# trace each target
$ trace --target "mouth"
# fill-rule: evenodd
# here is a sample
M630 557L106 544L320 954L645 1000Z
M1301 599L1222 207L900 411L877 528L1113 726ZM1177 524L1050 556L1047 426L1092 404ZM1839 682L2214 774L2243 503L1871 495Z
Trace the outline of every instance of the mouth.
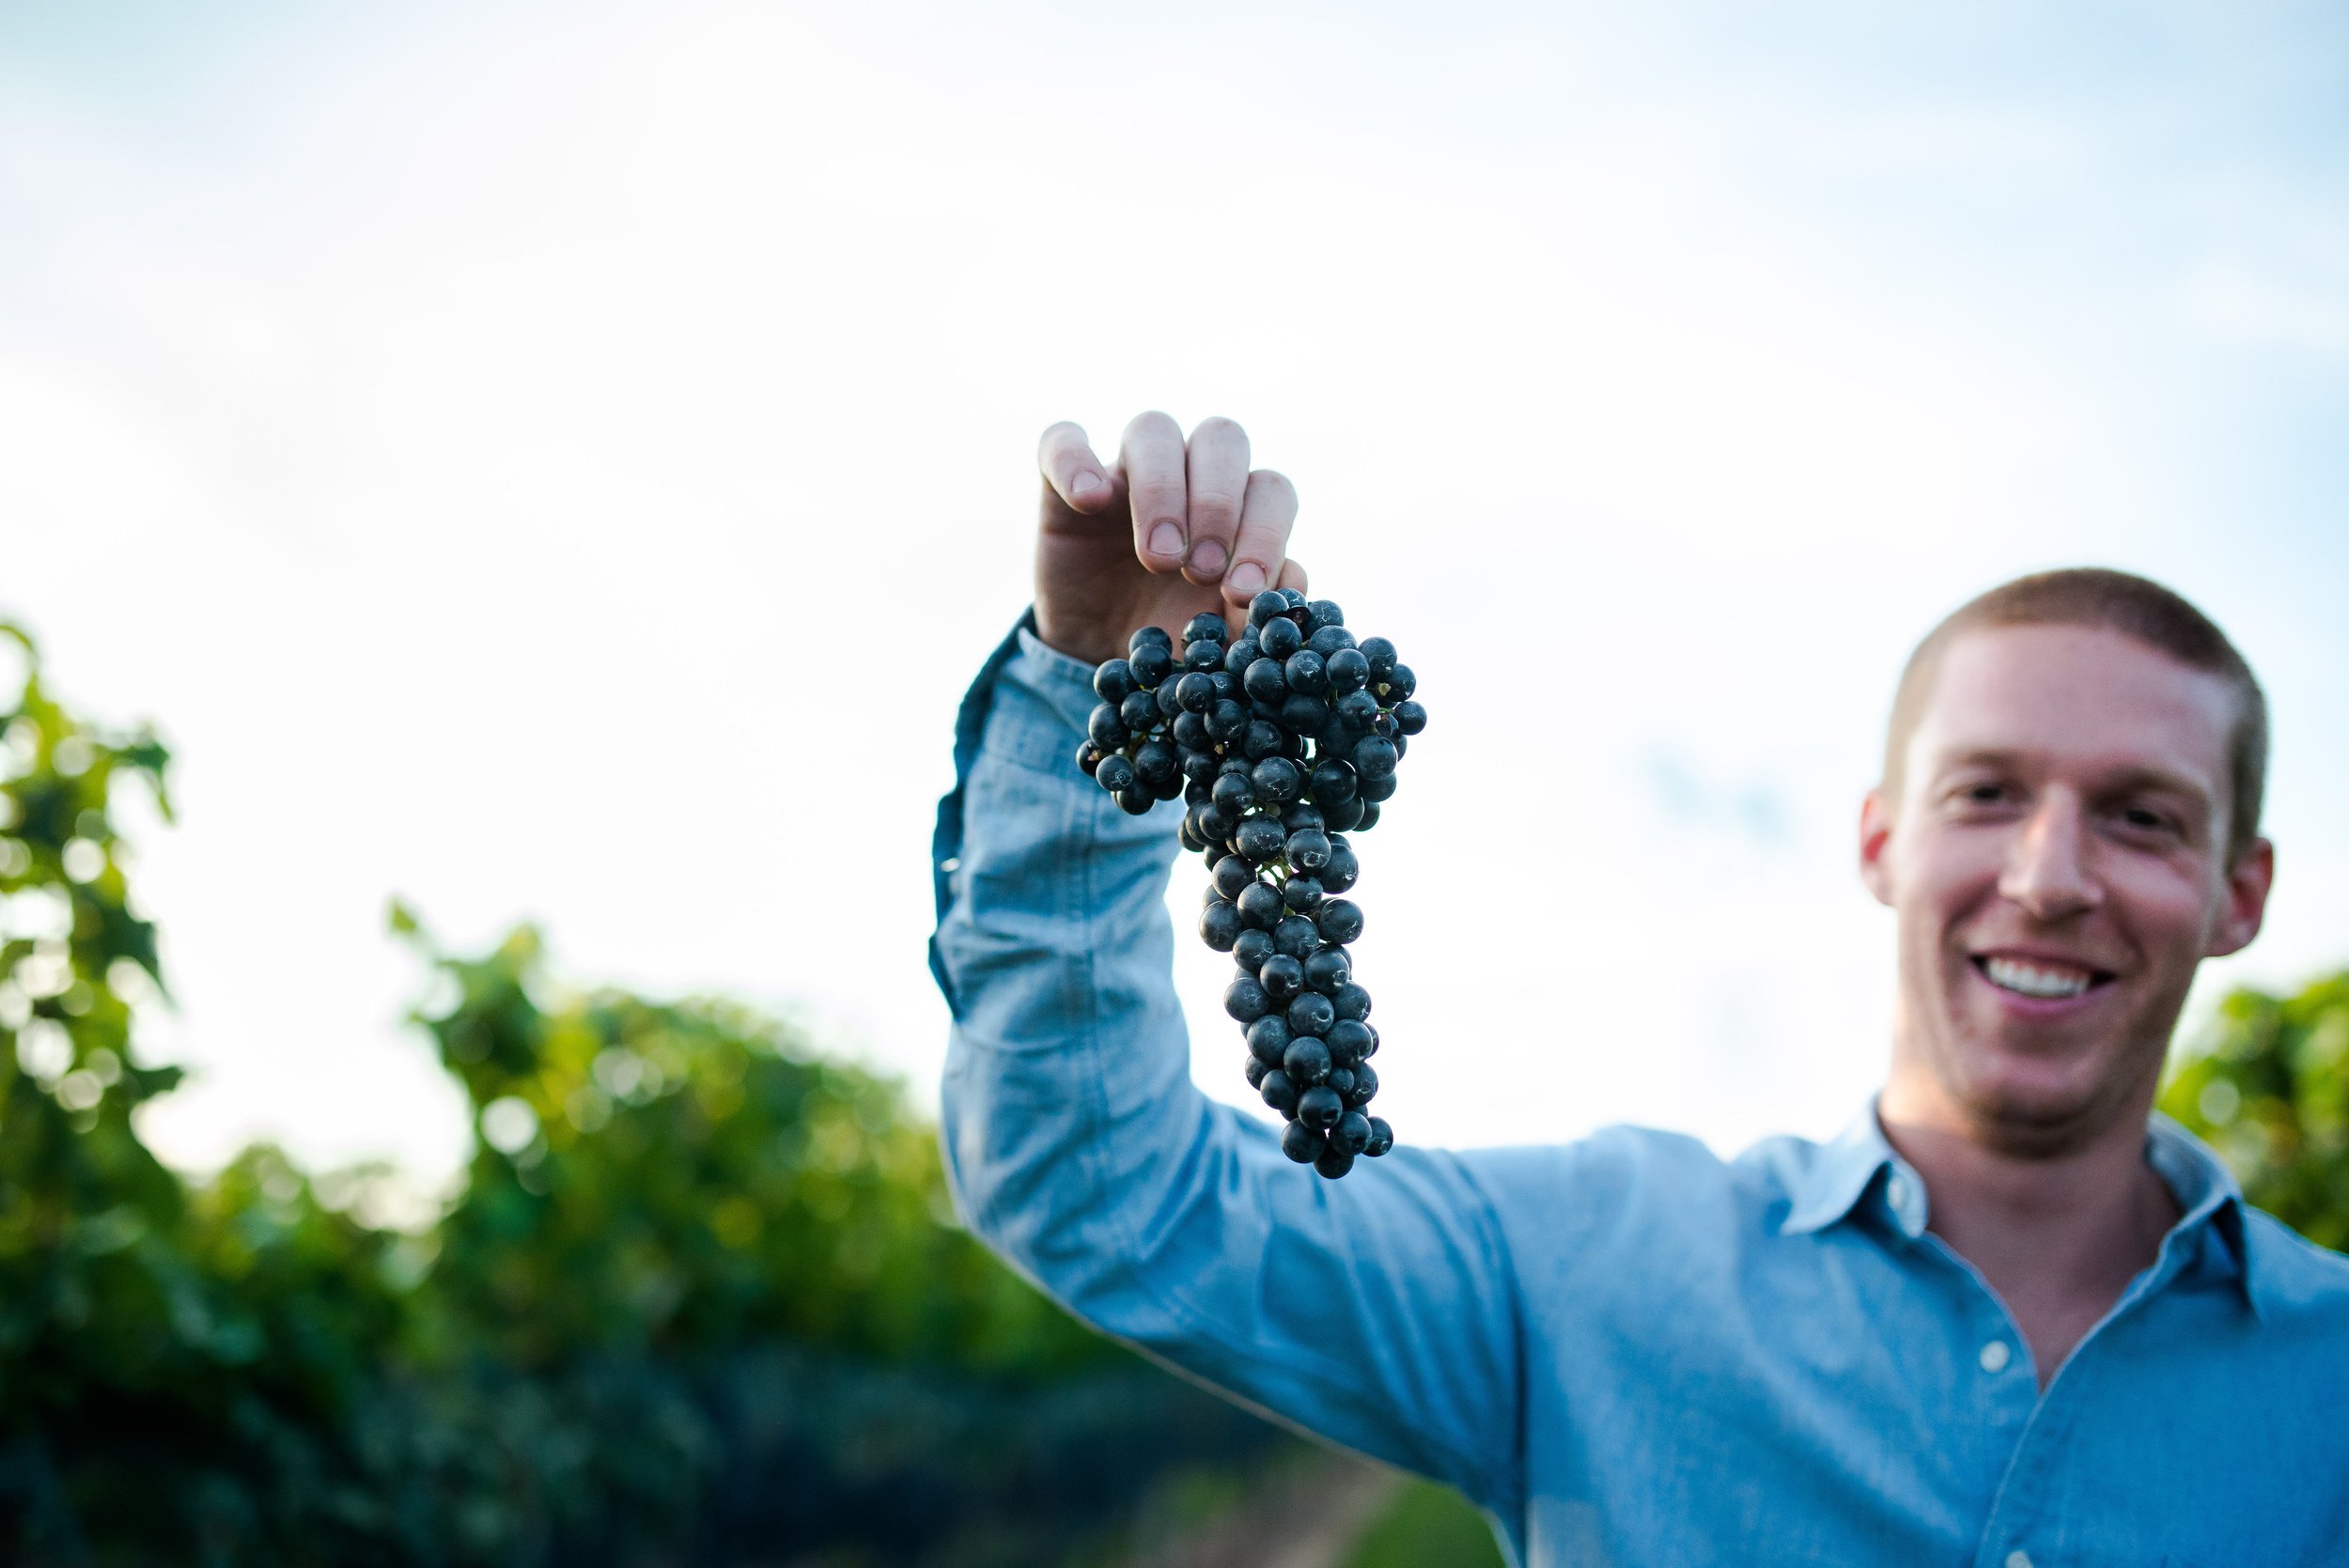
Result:
M1976 969L1994 988L2034 1001L2062 1001L2077 998L2116 980L2112 971L2046 957L2022 958L1995 954L1976 954L1970 959Z

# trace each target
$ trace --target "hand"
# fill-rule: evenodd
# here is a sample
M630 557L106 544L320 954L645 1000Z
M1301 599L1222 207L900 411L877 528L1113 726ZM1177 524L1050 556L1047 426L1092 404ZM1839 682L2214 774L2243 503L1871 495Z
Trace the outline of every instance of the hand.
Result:
M1038 445L1043 489L1035 570L1035 607L1039 636L1049 646L1091 663L1125 654L1131 631L1144 625L1159 625L1179 642L1185 623L1203 611L1220 611L1236 629L1244 623L1250 599L1268 586L1305 590L1305 571L1285 553L1298 505L1295 490L1283 474L1251 468L1246 432L1229 418L1210 417L1194 427L1188 445L1172 417L1155 411L1138 415L1126 428L1114 469L1098 461L1080 427L1065 422L1047 428Z

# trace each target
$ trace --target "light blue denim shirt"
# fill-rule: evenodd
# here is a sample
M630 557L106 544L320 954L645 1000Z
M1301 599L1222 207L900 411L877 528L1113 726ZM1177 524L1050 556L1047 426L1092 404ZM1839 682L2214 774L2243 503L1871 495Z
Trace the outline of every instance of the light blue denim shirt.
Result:
M941 919L931 958L955 1018L943 1089L943 1149L961 1214L1011 1264L1086 1320L1265 1411L1352 1449L1455 1484L1486 1510L1517 1562L1541 1565L1863 1564L2058 1568L2349 1564L2349 1264L2248 1206L2208 1149L2157 1117L2146 1151L2186 1211L2158 1254L2041 1393L2015 1321L1976 1271L1926 1229L1928 1192L1865 1113L1833 1143L1774 1138L1726 1162L1687 1136L1619 1127L1559 1146L1448 1152L1405 1143L1333 1183L1284 1159L1268 1127L1203 1095L1190 1080L1186 1025L1172 986L1167 889L1178 808L1128 818L1074 766L1091 696L1087 668L1043 646L1024 623L988 662L965 703L935 850Z

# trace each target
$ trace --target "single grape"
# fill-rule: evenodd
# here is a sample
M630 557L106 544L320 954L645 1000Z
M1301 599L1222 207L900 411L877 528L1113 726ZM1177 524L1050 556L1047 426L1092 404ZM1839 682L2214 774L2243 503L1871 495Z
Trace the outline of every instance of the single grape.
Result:
M1226 842L1237 829L1238 816L1214 804L1210 801L1202 809L1194 829L1204 844Z
M1271 933L1260 928L1248 928L1242 930L1232 950L1235 960L1243 969L1252 971L1276 952Z
M1213 683L1205 673L1193 672L1183 676L1176 686L1177 702L1188 711L1202 714L1214 705L1215 695Z
M1222 666L1223 670L1237 678L1260 656L1260 647L1252 631L1228 645Z
M1398 779L1391 774L1386 777L1373 780L1365 780L1361 786L1360 795L1366 807L1375 807L1382 804L1395 793L1398 785Z
M1367 1118L1371 1132L1370 1141L1362 1152L1369 1157L1378 1157L1387 1153L1393 1146L1393 1133L1392 1127L1383 1118L1372 1116Z
M1339 831L1350 831L1359 827L1363 814L1370 806L1357 797L1328 805L1326 809L1330 828Z
M1264 1063L1252 1054L1245 1059L1244 1073L1251 1089L1259 1088L1264 1078L1271 1069Z
M1247 818L1241 822L1234 836L1234 842L1240 855L1260 865L1279 858L1285 842L1285 836L1276 819L1260 815Z
M1351 1092L1355 1079L1353 1070L1345 1066L1333 1065L1323 1081L1342 1096Z
M1366 785L1392 776L1399 757L1392 742L1376 735L1363 737L1356 742L1349 758L1357 773Z
M1340 697L1361 691L1367 686L1370 676L1368 660L1359 648L1347 645L1324 653L1326 676L1330 691Z
M1302 647L1303 634L1293 621L1283 617L1268 621L1258 631L1258 639L1264 657L1284 661Z
M1206 717L1199 712L1186 710L1177 713L1171 728L1172 737L1179 751L1186 753L1194 753L1209 750L1213 744L1212 737L1207 733Z
M1231 952L1242 928L1237 909L1231 902L1220 899L1203 909L1199 923L1199 933L1206 945L1218 952Z
M1360 908L1351 901L1344 898L1328 899L1322 904L1315 917L1319 932L1326 940L1342 945L1359 939L1363 927L1363 919Z
M1289 693L1281 662L1268 657L1261 657L1245 671L1242 681L1243 689L1251 699L1260 703L1279 705Z
M1143 787L1139 785L1134 788L1118 792L1113 798L1120 808L1129 815L1146 815L1156 802L1156 798Z
M1219 668L1226 651L1220 643L1195 642L1186 645L1181 660L1181 666L1188 671L1204 674Z
M1351 981L1351 958L1341 947L1322 948L1309 956L1303 966L1307 987L1333 998L1338 990Z
M1300 872L1316 873L1329 863L1332 849L1330 840L1324 831L1315 829L1306 828L1293 831L1284 845L1284 855L1291 867Z
M1283 728L1296 736L1309 737L1318 735L1330 721L1330 711L1328 703L1320 698L1299 693L1293 693L1281 704L1279 722Z
M1371 1102L1378 1091L1379 1084L1377 1073L1366 1061L1354 1067L1354 1086L1344 1099L1349 1109L1358 1109Z
M1271 1069L1266 1074L1258 1086L1261 1097L1266 1105L1286 1116L1296 1114L1299 1103L1299 1090L1281 1069Z
M1297 1098L1296 1112L1298 1120L1318 1131L1327 1131L1338 1121L1345 1109L1343 1098L1335 1092L1323 1085L1305 1089Z
M1295 800L1301 788L1304 778L1295 763L1283 756L1269 756L1257 763L1252 772L1252 783L1255 793L1261 801L1277 805Z
M1105 703L1120 703L1126 696L1139 688L1128 660L1122 658L1112 658L1097 666L1093 678L1094 691Z
M1138 777L1143 784L1155 787L1163 782L1178 776L1178 761L1174 748L1166 742L1153 739L1145 741L1133 752L1131 760Z
M1094 776L1097 783L1113 794L1132 788L1137 781L1137 775L1132 761L1123 754L1113 753L1101 758Z
M1165 681L1174 671L1175 661L1169 644L1152 643L1139 646L1132 651L1128 662L1130 675L1143 688L1156 688Z
M1133 738L1129 728L1122 720L1116 707L1104 702L1093 709L1089 717L1087 728L1088 738L1094 746L1105 752L1121 749Z
M1243 924L1261 929L1270 929L1282 919L1283 904L1280 893L1269 884L1258 881L1244 889L1235 902L1238 917Z
M1345 893L1355 885L1360 874L1360 861L1350 847L1334 845L1319 874L1326 892L1333 894Z
M1340 986L1330 996L1337 1017L1361 1022L1366 1020L1372 1008L1372 1000L1369 992L1360 985L1350 981Z
M1213 786L1212 799L1219 807L1237 816L1247 813L1255 803L1254 788L1249 777L1240 773L1223 773L1217 778Z
M1193 616L1185 628L1184 639L1187 644L1203 641L1221 644L1229 637L1229 629L1221 615L1212 612L1201 612Z
M1413 700L1406 700L1395 705L1392 712L1402 735L1408 737L1419 734L1424 727L1426 720L1426 710L1423 705Z
M1364 656L1373 681L1381 680L1394 668L1397 656L1395 645L1385 637L1363 638L1358 644L1358 648Z
M1156 698L1152 692L1136 690L1129 692L1120 703L1116 711L1121 722L1129 730L1138 734L1150 732L1160 721Z
M1274 951L1301 962L1321 947L1321 938L1317 926L1312 919L1299 915L1286 915L1270 930Z
M1277 954L1263 964L1256 974L1266 995L1276 1004L1284 1004L1304 989L1304 972L1302 965L1294 958Z
M1325 756L1317 761L1310 776L1309 796L1316 804L1324 807L1354 799L1358 792L1358 781L1349 764L1335 757Z
M1291 1121L1284 1128L1281 1138L1281 1148L1288 1158L1300 1164L1315 1162L1326 1147L1325 1138L1300 1122Z
M1225 856L1215 862L1211 871L1211 879L1216 892L1226 899L1236 899L1242 891L1256 880L1254 869L1244 860L1237 856Z
M1412 697L1416 690L1415 675L1408 666L1397 663L1388 672L1383 680L1376 683L1380 695L1392 703Z
M1323 887L1315 877L1299 874L1291 876L1282 886L1282 898L1285 908L1299 914L1313 915L1323 903Z
M1295 997L1287 1005L1286 1018L1293 1034L1323 1037L1337 1019L1330 999L1308 990ZM1261 993L1263 988L1259 985L1257 990Z
M1227 1015L1241 1023L1251 1023L1270 1010L1271 1003L1260 983L1252 976L1242 974L1237 976L1227 986L1222 999Z
M1319 696L1329 691L1330 684L1322 656L1309 648L1301 648L1283 662L1283 671L1286 685L1291 691L1308 696Z
M1366 831L1375 827L1379 819L1380 812L1379 804L1376 802L1363 802L1361 814L1353 827L1353 831Z
M1365 1152L1372 1140L1372 1129L1368 1118L1358 1110L1348 1110L1339 1118L1330 1134L1332 1143L1344 1146L1351 1153L1360 1154Z
M1361 1063L1369 1053L1372 1032L1369 1027L1361 1021L1341 1016L1324 1037L1334 1062L1349 1068ZM1277 1020L1283 1034L1287 1032L1285 1017ZM1268 1019L1258 1019L1259 1026Z
M1129 638L1129 654L1146 644L1150 644L1164 648L1172 648L1173 638L1164 629L1154 625L1146 625L1136 629Z
M1283 753L1285 738L1277 722L1270 719L1252 719L1241 735L1241 753L1252 764Z
M1324 1041L1315 1036L1297 1036L1292 1039L1284 1053L1281 1067L1294 1083L1306 1086L1321 1084L1329 1076L1332 1066L1330 1054Z
M1246 1040L1251 1052L1268 1065L1281 1065L1289 1044L1294 1037L1288 1028L1284 1016L1267 1014L1247 1026Z
M1089 777L1097 777L1098 767L1105 754L1088 740L1080 743L1077 753L1077 759L1080 769Z
M1206 731L1212 740L1220 744L1227 744L1243 734L1250 722L1249 710L1237 701L1220 696L1205 718Z
M1341 625L1326 624L1308 634L1306 647L1319 654L1327 660L1339 652L1354 649L1355 642L1353 634Z
M1279 589L1266 589L1257 594L1250 603L1250 625L1258 630L1277 617L1284 616L1289 607L1287 598Z
M1356 1160L1355 1155L1342 1146L1334 1143L1327 1143L1315 1157L1314 1167L1317 1173L1326 1178L1334 1180L1343 1177L1350 1172Z
M1357 735L1368 733L1378 716L1377 699L1366 690L1358 689L1336 697L1332 705L1332 715L1336 721Z

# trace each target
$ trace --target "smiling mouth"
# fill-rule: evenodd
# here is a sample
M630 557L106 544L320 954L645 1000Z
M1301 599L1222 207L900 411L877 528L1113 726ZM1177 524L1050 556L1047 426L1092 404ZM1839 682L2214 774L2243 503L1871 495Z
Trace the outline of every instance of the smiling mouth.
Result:
M2115 979L2114 973L2087 967L2044 961L2029 962L1997 955L1978 955L1971 959L1976 968L1993 986L2024 997L2039 1000L2063 1000L2077 997Z

